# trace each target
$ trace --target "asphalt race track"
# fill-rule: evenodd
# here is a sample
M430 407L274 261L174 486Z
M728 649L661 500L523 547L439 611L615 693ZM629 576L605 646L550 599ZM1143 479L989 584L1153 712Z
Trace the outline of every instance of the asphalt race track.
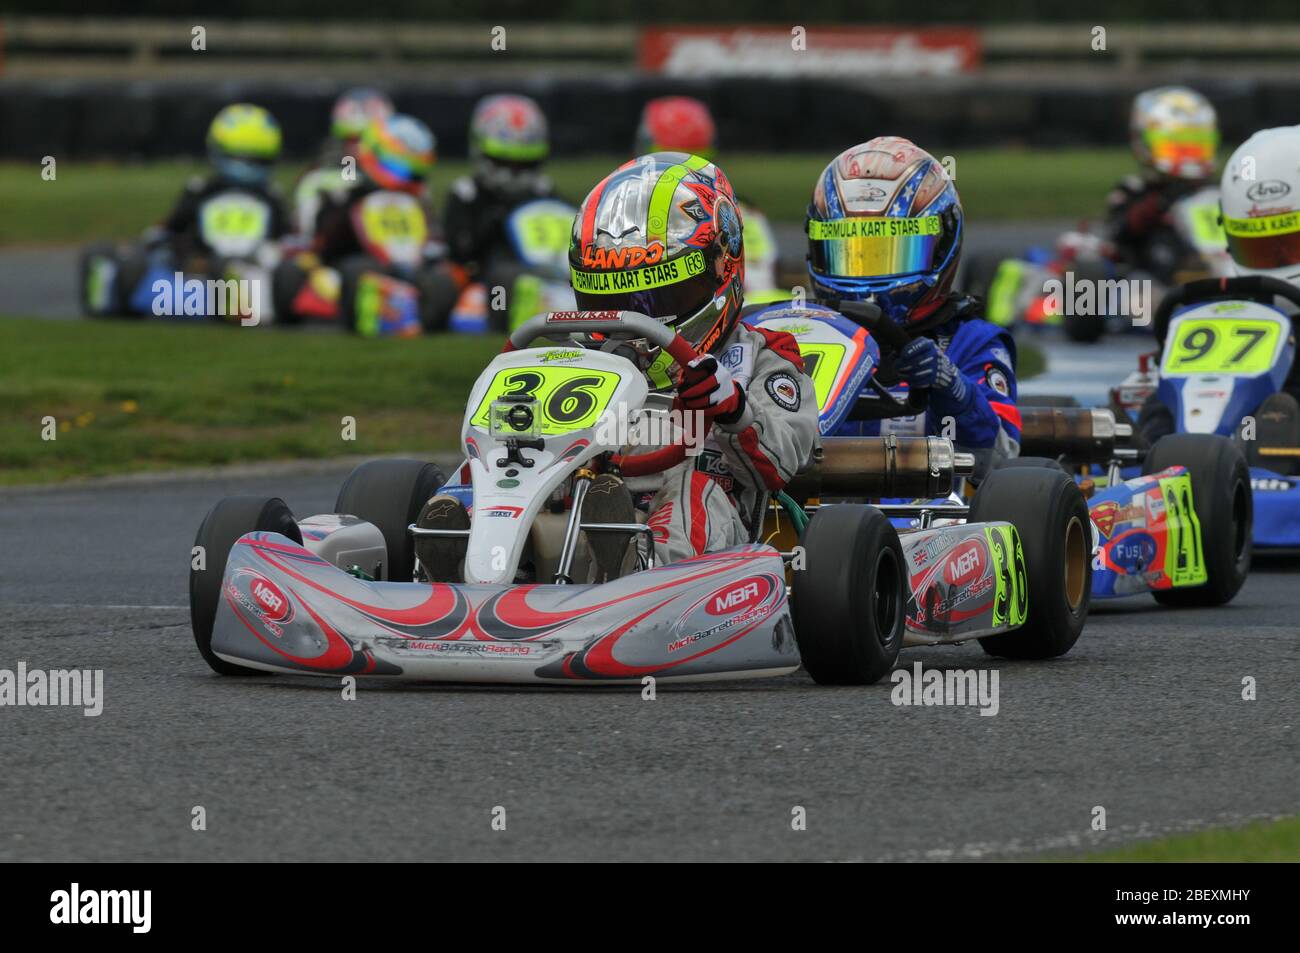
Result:
M690 688L661 685L653 702L634 689L504 689L362 682L356 700L345 701L337 681L277 676L234 680L212 676L192 645L185 570L194 533L209 505L225 494L283 495L299 515L329 510L348 464L333 463L97 482L51 489L0 490L0 670L88 668L104 670L104 713L88 718L77 708L0 707L0 860L726 859L903 860L994 859L1079 851L1153 835L1297 813L1300 772L1296 737L1300 559L1258 564L1242 595L1223 610L1168 611L1145 597L1095 610L1081 641L1067 658L1043 664L991 660L976 646L904 651L901 665L997 671L999 713L982 717L976 707L895 707L888 681L865 689L821 689L806 676ZM76 313L71 251L9 249L0 254L0 312L70 317ZM1049 333L1042 340L1051 370L1024 393L1068 393L1098 403L1148 344L1145 336L1113 336L1094 348L1069 347ZM1043 240L1015 225L970 235L985 250ZM1246 675L1257 680L1257 701L1240 698ZM190 829L195 806L206 810L207 830ZM1107 831L1090 828L1098 805L1106 809ZM806 810L806 830L791 829L795 808ZM506 830L493 829L494 808L505 808Z
M225 493L281 494L300 515L329 509L346 467L316 465L307 469L106 482L53 489L0 491L0 668L103 668L105 702L98 718L71 708L0 708L0 860L721 859L907 860L1005 858L1106 846L1140 837L1296 812L1300 775L1296 738L1298 562L1259 567L1234 605L1218 610L1167 612L1143 596L1121 609L1097 610L1072 654L1048 664L991 661L976 645L904 652L901 664L997 670L1000 682L999 713L986 718L974 707L895 707L888 682L860 689L821 689L802 673L775 680L680 688L662 685L654 702L632 689L525 689L398 685L362 680L356 700L344 701L337 681L277 676L235 680L212 676L193 648L188 619L185 570L194 532L208 505ZM1258 701L1240 698L1244 676L1257 679ZM1090 830L1095 806L1105 807L1108 831ZM190 829L195 805L206 809L207 831ZM794 808L806 810L806 830L791 830ZM505 808L506 830L492 829L496 807Z

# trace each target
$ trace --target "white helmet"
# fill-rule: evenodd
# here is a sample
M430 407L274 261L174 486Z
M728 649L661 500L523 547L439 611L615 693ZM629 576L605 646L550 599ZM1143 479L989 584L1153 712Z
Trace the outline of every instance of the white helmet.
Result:
M1214 171L1215 155L1219 144L1216 111L1207 98L1188 87L1168 86L1148 90L1138 95L1133 102L1130 119L1131 146L1140 163L1158 173L1178 179L1197 181L1211 177Z
M1229 159L1221 184L1221 206L1229 250L1239 273L1270 275L1293 282L1300 282L1300 125L1259 130L1237 149Z

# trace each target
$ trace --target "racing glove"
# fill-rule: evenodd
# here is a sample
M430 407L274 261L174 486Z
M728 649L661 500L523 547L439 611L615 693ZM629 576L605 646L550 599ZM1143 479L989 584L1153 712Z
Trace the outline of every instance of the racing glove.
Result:
M713 356L706 355L692 360L682 371L678 392L683 406L690 411L698 412L724 426L736 422L745 410L745 395L743 389L735 382L727 368L719 363Z
M898 374L912 388L929 390L935 394L945 396L952 404L963 405L967 394L967 385L964 377L933 340L927 337L919 337L910 341L899 354L895 364Z

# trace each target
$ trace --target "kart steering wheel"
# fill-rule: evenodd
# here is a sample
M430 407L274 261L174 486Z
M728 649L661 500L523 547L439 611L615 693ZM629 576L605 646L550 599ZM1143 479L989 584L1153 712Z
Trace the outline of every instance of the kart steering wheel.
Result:
M882 352L888 351L892 356L900 353L912 339L896 322L885 317L880 307L868 301L842 301L832 305L835 309L867 330L876 341ZM888 404L892 403L899 413L891 416L907 416L927 410L929 402L929 390L909 387L906 402L894 397L883 385L878 383L873 375L870 380L879 397Z
M1158 306L1153 319L1153 331L1159 344L1163 347L1174 310L1178 307L1215 300L1247 299L1270 305L1275 297L1283 298L1300 309L1300 289L1288 282L1268 275L1249 275L1243 276L1201 279L1184 284L1168 292Z
M701 356L691 343L675 331L651 317L631 311L565 311L544 313L528 320L513 332L503 348L503 353L521 349L537 338L558 339L576 332L599 333L615 338L643 338L667 352L682 369ZM683 442L675 442L656 450L642 454L615 457L614 461L624 475L634 477L663 472L686 460L686 448ZM708 434L713 421L707 420L701 438Z

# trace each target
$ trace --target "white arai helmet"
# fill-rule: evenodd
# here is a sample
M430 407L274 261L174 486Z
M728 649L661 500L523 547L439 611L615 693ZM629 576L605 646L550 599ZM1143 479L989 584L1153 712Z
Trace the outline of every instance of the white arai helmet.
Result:
M1233 153L1223 173L1221 184L1221 206L1228 247L1238 273L1268 275L1300 284L1300 125L1267 129L1256 132Z

